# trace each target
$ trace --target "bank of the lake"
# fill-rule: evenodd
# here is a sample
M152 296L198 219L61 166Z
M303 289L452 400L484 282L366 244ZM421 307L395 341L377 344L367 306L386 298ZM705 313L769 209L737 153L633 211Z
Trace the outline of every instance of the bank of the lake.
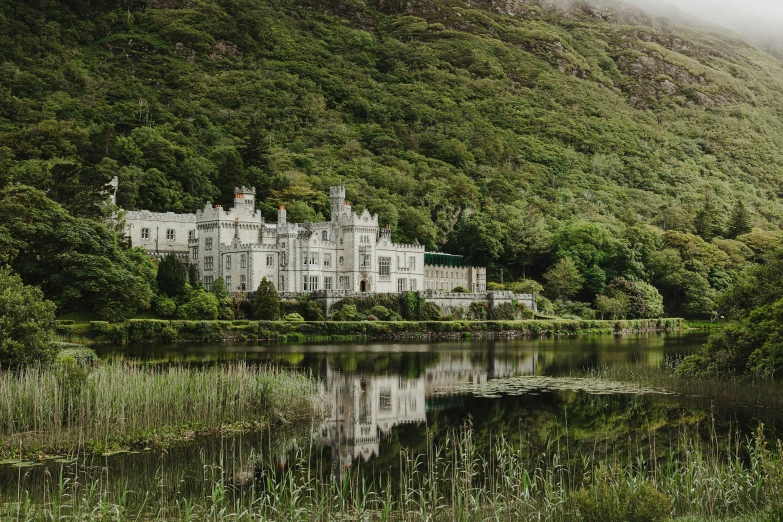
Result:
M137 319L119 323L96 321L78 324L62 320L57 326L58 335L64 340L89 340L111 343L134 342L176 342L265 341L284 342L310 340L447 340L470 338L493 339L507 339L578 334L582 333L605 334L618 334L679 331L684 321L678 318L665 319L613 320L560 320L476 321L362 321L358 322L328 321L299 322L281 321L200 321Z

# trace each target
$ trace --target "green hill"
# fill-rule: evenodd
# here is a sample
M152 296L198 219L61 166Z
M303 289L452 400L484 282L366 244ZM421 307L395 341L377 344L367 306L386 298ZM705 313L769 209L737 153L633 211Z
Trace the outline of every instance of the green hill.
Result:
M93 190L115 174L122 180L118 204L127 209L194 211L208 201L228 203L235 185L258 186L263 211L272 220L277 204L287 204L291 221L328 215L327 187L342 181L355 208L368 208L393 227L395 238L467 255L472 262L489 265L492 273L540 275L557 257L574 257L587 282L580 298L589 300L615 276L649 280L663 292L672 311L697 300L695 286L707 297L729 284L735 272L774 237L757 232L739 242L712 237L733 237L747 230L731 229L728 218L739 199L745 202L753 227L776 231L783 222L783 72L780 61L731 33L686 28L632 9L586 7L549 11L515 0L90 0L7 0L0 5L0 186L16 181L43 189L75 215L95 213Z

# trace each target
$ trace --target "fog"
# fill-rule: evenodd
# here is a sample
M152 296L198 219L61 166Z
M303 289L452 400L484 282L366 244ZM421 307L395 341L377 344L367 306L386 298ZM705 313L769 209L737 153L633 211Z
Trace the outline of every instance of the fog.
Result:
M705 21L720 25L740 33L752 40L762 40L772 37L779 37L780 28L783 24L783 1L779 0L625 0L626 2L640 6L653 13L667 15L675 14L677 10L692 15Z

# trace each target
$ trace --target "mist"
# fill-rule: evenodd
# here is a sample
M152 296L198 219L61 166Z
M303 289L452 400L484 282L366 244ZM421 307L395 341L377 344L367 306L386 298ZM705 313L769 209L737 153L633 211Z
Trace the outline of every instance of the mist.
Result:
M739 33L752 41L760 43L772 39L781 40L780 29L783 24L783 2L778 0L625 0L625 2L639 6L653 14L658 14L666 16L675 16L679 13L694 16L704 21L719 25Z

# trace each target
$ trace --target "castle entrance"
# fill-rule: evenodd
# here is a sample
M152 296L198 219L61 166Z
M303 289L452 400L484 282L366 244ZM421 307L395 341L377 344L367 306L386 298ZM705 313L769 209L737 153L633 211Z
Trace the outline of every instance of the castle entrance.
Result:
M360 283L360 292L367 292L368 290L368 284L366 280L362 280Z

